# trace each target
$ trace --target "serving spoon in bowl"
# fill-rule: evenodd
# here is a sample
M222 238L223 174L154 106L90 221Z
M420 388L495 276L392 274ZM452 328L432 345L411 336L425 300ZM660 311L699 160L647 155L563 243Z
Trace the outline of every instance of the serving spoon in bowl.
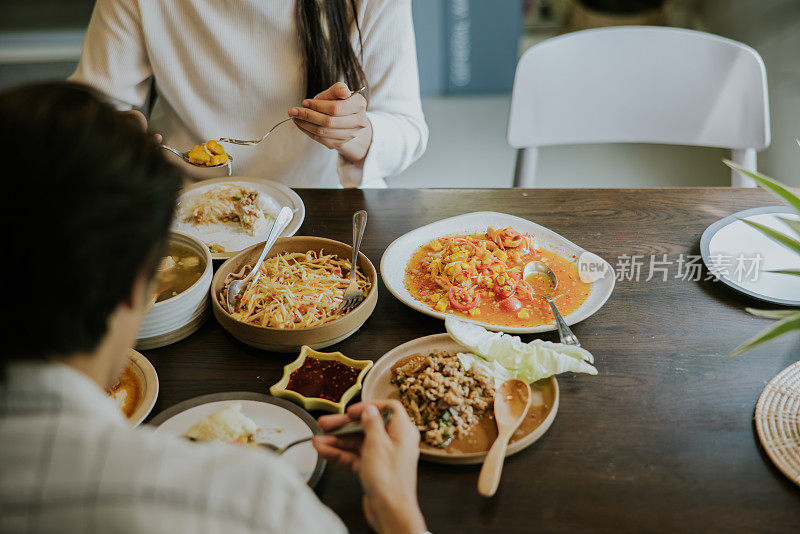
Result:
M285 206L282 207L273 224L263 248L261 254L248 275L242 279L232 281L228 286L225 296L225 300L229 312L232 313L237 310L241 302L241 297L259 269L267 254L274 244L280 234L286 227L293 217L293 212L291 208Z
M519 379L511 379L502 383L495 393L494 402L494 415L498 430L498 435L487 454L480 472L478 482L478 492L485 497L490 497L495 494L499 484L508 443L512 435L521 424L528 412L531 402L531 390L527 382Z
M546 299L548 302L554 315L561 343L580 347L580 343L577 337L573 333L558 310L552 297L558 286L558 280L551 268L541 261L531 261L524 266L522 279L528 282L528 279L534 276L543 276L547 278L552 286L543 290L545 292L536 295Z
M224 137L219 139L217 141L232 144L250 146L257 145L263 141L277 128L281 125L293 119L290 117L277 123L271 128L260 138L252 140L244 140ZM363 92L367 88L364 86L359 89L351 93L350 98L355 95Z

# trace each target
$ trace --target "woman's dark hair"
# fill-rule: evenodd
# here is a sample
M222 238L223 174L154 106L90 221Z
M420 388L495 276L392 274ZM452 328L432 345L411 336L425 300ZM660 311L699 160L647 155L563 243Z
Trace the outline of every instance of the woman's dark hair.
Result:
M106 332L112 310L129 298L135 281L140 274L151 275L164 247L181 181L180 170L167 161L152 136L143 131L140 124L114 110L86 86L58 82L23 86L0 93L0 149L15 169L4 174L4 243L7 265L3 296L5 310L2 365L11 360L74 354L94 350Z
M296 0L296 18L298 33L301 42L306 73L306 98L312 98L343 78L352 91L366 85L366 78L359 58L363 44L361 36L356 0ZM358 57L351 43L351 30L354 26L357 33L359 45Z

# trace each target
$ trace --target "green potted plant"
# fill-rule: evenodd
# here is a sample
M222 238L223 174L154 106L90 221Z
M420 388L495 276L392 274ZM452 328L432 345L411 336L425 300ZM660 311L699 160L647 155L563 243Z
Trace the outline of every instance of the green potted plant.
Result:
M792 331L800 330L800 310L795 309L765 310L745 308L750 313L756 316L777 320L774 324L762 331L733 350L729 355L734 356L741 354L755 347ZM729 160L724 160L728 166L752 178L761 187L774 194L800 215L800 198L779 182L760 173L747 171ZM779 217L796 235L792 236L752 221L741 219L747 224L755 228L768 237L800 255L800 222L786 217ZM800 276L800 268L787 266L787 268L774 271L789 276Z

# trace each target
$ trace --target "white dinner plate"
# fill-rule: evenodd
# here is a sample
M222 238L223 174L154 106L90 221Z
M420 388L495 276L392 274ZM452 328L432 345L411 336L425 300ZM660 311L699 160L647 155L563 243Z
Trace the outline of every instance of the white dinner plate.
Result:
M709 226L702 235L700 246L702 258L708 269L722 282L737 291L763 301L783 305L800 306L800 277L791 275L767 272L771 270L798 268L798 257L795 253L740 220L744 219L757 222L791 236L797 237L789 226L780 220L778 216L800 221L799 216L787 206L770 206L745 210L731 215Z
M149 360L136 350L130 349L129 354L129 361L141 383L141 399L139 405L128 420L132 427L138 426L147 416L151 411L154 406L158 396L159 388L159 381L155 369Z
M383 281L391 293L401 301L412 308L428 315L444 319L448 314L437 311L430 305L419 301L412 296L406 287L404 281L406 268L413 255L423 246L435 239L452 235L482 233L489 227L502 228L510 227L521 233L533 234L535 248L551 251L563 256L580 258L590 256L594 262L599 262L605 274L592 282L592 289L586 300L577 310L565 316L565 321L571 325L587 318L599 310L612 293L615 283L615 275L612 267L608 262L591 253L549 229L525 219L511 215L493 212L475 212L441 220L408 232L391 243L382 256L380 268ZM518 334L528 334L556 330L555 323L529 327L501 326L459 316L457 318L478 324L490 330Z
M192 235L208 245L219 244L225 248L225 252L212 253L212 259L227 259L244 249L266 240L274 217L283 205L293 209L293 217L279 237L288 237L294 235L300 227L305 217L305 209L303 201L293 190L282 184L270 181L239 177L225 177L198 182L183 189L178 199L178 211L171 229ZM241 229L240 225L234 222L195 226L191 223L178 220L182 206L198 195L202 194L213 188L223 184L228 184L248 187L258 190L260 194L270 198L267 202L273 205L275 212L262 232L251 235Z
M289 401L261 394L249 392L231 392L200 396L177 404L154 417L149 424L157 427L156 432L170 434L179 437L184 436L192 425L229 404L238 403L242 405L242 413L254 421L259 430L255 436L256 442L268 442L278 446L284 446L295 440L322 432L312 416ZM321 476L325 463L309 441L293 447L280 456L281 460L290 465L313 487ZM263 454L273 454L264 449Z
M394 348L379 358L365 378L361 394L362 400L368 402L385 399L399 399L399 390L392 382L392 369L400 360L414 354L441 351L453 353L463 352L467 350L453 340L447 333L426 336L409 341ZM544 435L552 424L557 414L560 396L558 383L555 376L547 378L531 384L531 407L522 425L513 433L505 455L510 456L524 450ZM490 447L497 435L496 426L490 431L479 425L472 430L472 442L482 444L475 450L468 452L433 447L423 442L420 443L420 454L423 459L434 462L449 464L475 464L483 462Z

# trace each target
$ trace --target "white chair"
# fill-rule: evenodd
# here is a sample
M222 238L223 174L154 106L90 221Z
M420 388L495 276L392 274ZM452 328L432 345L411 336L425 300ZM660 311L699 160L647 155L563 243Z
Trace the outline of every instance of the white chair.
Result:
M514 82L507 136L508 144L519 149L514 184L518 187L531 187L534 183L539 147L591 143L651 143L731 148L733 161L749 170L756 170L756 153L770 145L769 110L766 73L762 58L755 50L738 42L702 32L664 27L622 26L575 32L547 40L528 49L519 60ZM753 180L733 171L731 181L733 187L754 187Z

